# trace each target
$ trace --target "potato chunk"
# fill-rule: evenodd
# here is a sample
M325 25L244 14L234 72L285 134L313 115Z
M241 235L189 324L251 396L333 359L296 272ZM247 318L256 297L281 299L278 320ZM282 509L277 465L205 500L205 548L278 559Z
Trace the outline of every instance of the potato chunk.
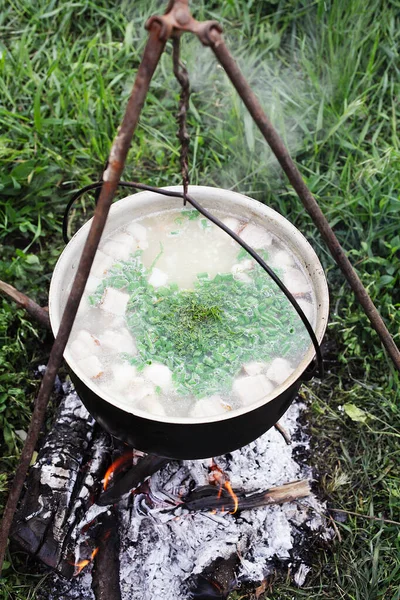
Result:
M266 367L266 363L258 361L253 361L246 363L243 365L243 369L248 376L252 376L261 374Z
M99 306L102 310L106 311L114 315L121 316L125 314L126 309L129 299L129 295L113 288L106 288L103 296Z
M132 385L137 376L137 371L136 367L127 363L123 363L121 364L116 364L112 365L111 370L113 375L113 379L110 386L110 390L120 392L127 391Z
M99 355L101 352L101 343L99 339L86 330L81 330L78 334L73 342L69 346L71 352L74 358L78 360L86 358L92 355Z
M310 284L303 273L298 269L290 268L286 270L283 276L283 282L289 290L293 295L305 293L310 292Z
M116 353L128 353L132 355L137 353L137 349L133 339L126 327L118 331L110 329L105 331L100 337L100 341L101 345L105 352Z
M288 360L283 358L275 358L271 363L266 372L267 377L279 385L283 383L293 372L294 370Z
M100 377L103 373L103 368L102 364L97 356L92 355L80 361L79 364L85 375L93 379Z
M267 247L271 245L272 241L272 235L261 227L257 225L252 224L248 223L243 229L240 234L241 239L245 242L250 246L256 249L262 249Z
M223 400L220 396L215 394L209 397L204 397L197 401L195 405L190 412L190 416L195 417L211 417L225 412L231 410L230 405Z
M109 240L102 247L102 251L109 256L116 260L127 260L134 249L130 245L126 245L122 243L119 243L113 240Z
M138 405L138 408L142 409L142 410L147 412L152 415L157 416L165 416L166 412L164 407L158 400L157 396L153 395L147 395L142 399Z
M274 386L266 376L262 374L251 376L237 378L233 385L232 390L239 398L243 406L246 406L259 401L264 398L274 390Z
M222 218L222 223L225 225L235 233L236 233L237 235L240 230L241 226L241 224L239 220L233 217L227 217L223 219Z
M134 245L136 249L140 249L144 250L148 247L147 234L147 229L143 225L134 222L129 225L126 230L129 235L133 237L134 241Z
M114 263L114 259L98 249L97 251L91 268L90 275L94 276L98 278L102 278L104 276Z
M165 285L168 279L168 275L164 272L156 267L154 267L148 280L149 284L156 288L160 287Z
M143 376L154 384L164 390L170 388L172 381L172 373L170 369L166 366L162 364L158 363L153 363L145 368L143 372Z

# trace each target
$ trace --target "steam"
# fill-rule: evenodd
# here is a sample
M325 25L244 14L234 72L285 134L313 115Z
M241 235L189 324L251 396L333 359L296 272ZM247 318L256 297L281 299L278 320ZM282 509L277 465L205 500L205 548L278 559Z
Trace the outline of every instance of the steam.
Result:
M221 145L224 146L221 162L227 157L232 161L228 165L224 162L223 169L213 170L212 175L215 184L244 191L262 172L276 178L277 161L227 76L216 60L210 49L202 47L197 40L191 40L184 46L184 55L187 62L193 94L193 103L201 119L199 126L203 132L212 131L210 143L214 143L217 151L221 152ZM316 106L310 105L306 79L297 65L289 66L269 57L260 59L258 55L249 53L232 45L227 41L228 45L248 82L258 98L265 111L293 156L302 149L311 124L315 119ZM202 105L206 101L206 110L202 111Z
M281 173L275 158L227 76L209 48L204 47L194 35L186 34L182 36L181 56L188 69L192 93L190 109L191 134L190 162L192 184L214 185L249 193L260 200L266 189L277 187ZM284 141L293 157L303 148L314 132L317 119L318 103L311 98L309 78L301 70L299 62L287 63L277 59L275 49L280 40L270 39L270 52L261 55L235 39L233 42L227 38L227 44L268 116ZM166 162L178 145L172 132L176 132L177 96L180 90L172 72L171 46L169 41L153 79L151 90L159 98L160 105L145 104L144 111L148 116L151 112L151 127L143 117L140 127L144 127L149 138L156 138L155 149L164 149ZM143 47L147 36L144 23L148 15L164 13L165 3L160 0L154 0L143 15L139 8L123 3L122 10L129 21L125 38L125 47ZM125 79L123 102L130 94L135 73ZM167 183L179 183L180 176L178 170L176 179ZM202 167L198 168L200 157Z

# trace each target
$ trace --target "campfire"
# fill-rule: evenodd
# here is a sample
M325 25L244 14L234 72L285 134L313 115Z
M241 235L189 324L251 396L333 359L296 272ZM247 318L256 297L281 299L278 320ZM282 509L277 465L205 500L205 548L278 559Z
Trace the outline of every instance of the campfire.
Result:
M54 423L30 472L24 497L14 522L12 539L55 572L41 598L112 600L151 599L222 598L244 582L261 583L280 563L285 569L290 565L294 580L301 586L307 574L307 545L311 538L327 539L331 536L323 515L324 507L310 491L311 468L296 458L307 453L308 437L300 428L298 420L305 406L299 397L282 420L284 435L274 428L251 444L227 455L204 460L176 461L136 451L111 437L89 415L70 384L65 384L63 397ZM288 444L289 433L293 441Z

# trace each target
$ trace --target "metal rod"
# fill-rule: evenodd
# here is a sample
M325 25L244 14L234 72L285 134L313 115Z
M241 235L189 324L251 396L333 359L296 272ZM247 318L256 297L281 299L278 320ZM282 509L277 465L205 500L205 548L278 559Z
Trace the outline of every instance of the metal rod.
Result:
M29 429L5 508L0 530L0 575L5 555L7 541L17 503L21 493L29 465L37 442L52 389L74 321L98 245L106 222L107 217L124 165L134 131L149 88L150 82L165 46L165 41L159 40L159 27L156 23L151 29L149 37L122 123L111 149L107 168L103 176L104 181L89 233L82 254L75 279L65 308L57 335L51 351L47 367L35 404Z
M173 70L176 78L181 86L181 90L178 115L177 119L179 126L179 131L177 136L180 142L180 161L182 178L184 195L184 205L186 205L186 196L188 191L189 179L188 156L190 139L187 130L187 115L189 104L190 90L188 73L184 65L180 60L180 37L178 36L173 38Z
M209 34L210 45L217 59L223 67L267 142L271 148L303 204L307 210L325 241L334 259L342 271L361 305L398 371L400 371L400 352L379 313L339 242L322 211L304 182L301 175L279 135L264 112L260 104L226 45L222 36L216 29L212 29Z

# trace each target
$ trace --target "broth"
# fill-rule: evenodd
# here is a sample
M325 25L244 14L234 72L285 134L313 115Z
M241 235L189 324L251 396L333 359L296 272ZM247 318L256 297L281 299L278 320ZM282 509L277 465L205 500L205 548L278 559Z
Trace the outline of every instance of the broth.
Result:
M131 222L101 241L70 338L69 349L85 375L94 380L101 390L106 390L126 405L143 410L157 417L170 416L194 418L212 416L257 402L267 397L292 374L310 344L308 333L293 307L269 276L243 249L222 230L191 209L176 209L153 214ZM310 322L315 327L315 305L311 281L296 257L279 238L257 224L223 214L216 215L261 254L295 296Z

